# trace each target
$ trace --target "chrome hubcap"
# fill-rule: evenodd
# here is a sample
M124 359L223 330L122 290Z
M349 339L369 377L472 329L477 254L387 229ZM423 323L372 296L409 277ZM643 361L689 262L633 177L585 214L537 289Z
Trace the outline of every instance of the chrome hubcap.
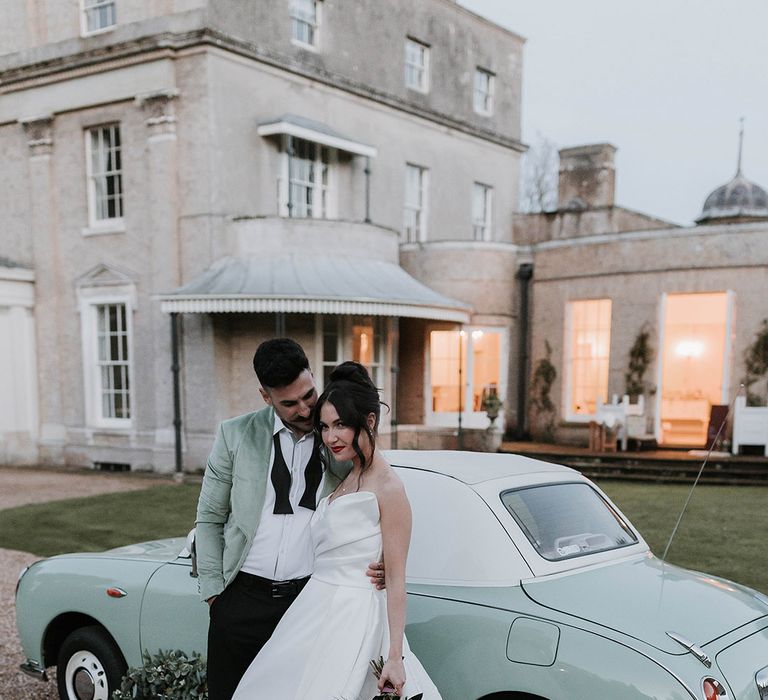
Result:
M72 655L66 667L66 686L69 700L109 700L109 692L105 670L100 660L92 652L83 650Z

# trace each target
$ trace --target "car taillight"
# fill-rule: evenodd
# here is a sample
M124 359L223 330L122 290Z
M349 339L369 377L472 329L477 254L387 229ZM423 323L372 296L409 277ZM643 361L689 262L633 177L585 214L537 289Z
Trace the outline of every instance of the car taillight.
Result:
M719 700L727 696L725 689L715 678L706 678L703 682L702 686L704 694L705 700Z

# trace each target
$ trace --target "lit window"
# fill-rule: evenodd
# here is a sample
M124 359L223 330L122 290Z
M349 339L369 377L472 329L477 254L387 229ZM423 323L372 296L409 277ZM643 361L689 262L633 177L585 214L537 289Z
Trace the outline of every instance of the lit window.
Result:
M123 196L120 130L118 124L88 129L86 136L88 191L90 224L94 226L123 219Z
M427 169L416 165L406 164L406 171L404 221L403 238L405 242L418 242L426 239L427 223Z
M330 172L331 163L335 158L335 152L331 149L309 141L290 137L285 150L289 151L287 167L289 184L287 200L284 204L283 210L289 217L306 218L329 218L330 214L329 206Z
M429 89L429 47L419 42L412 39L406 39L405 50L405 83L406 87L426 93Z
M292 39L297 42L309 46L316 47L318 40L319 12L318 0L291 0L290 4L291 24Z
M374 383L378 387L382 387L383 377L382 370L384 362L384 337L381 318L364 317L354 319L352 330L352 359L365 366L368 370Z
M430 336L430 369L433 413L483 413L483 397L494 392L503 397L501 382L501 333L497 331L485 331L476 329L468 331L431 331Z
M491 72L477 67L475 74L474 85L473 103L475 112L486 115L492 114L493 110L493 98L494 76Z
M611 323L611 299L599 299L569 302L567 311L568 337L567 377L568 381L567 413L572 416L583 415L587 416L595 414L598 399L607 402Z
M113 27L116 23L116 0L83 0L82 10L83 12L83 34L88 34L101 31Z
M473 188L472 215L472 227L474 240L485 241L491 240L492 236L492 230L491 226L492 216L492 199L493 187L475 182Z

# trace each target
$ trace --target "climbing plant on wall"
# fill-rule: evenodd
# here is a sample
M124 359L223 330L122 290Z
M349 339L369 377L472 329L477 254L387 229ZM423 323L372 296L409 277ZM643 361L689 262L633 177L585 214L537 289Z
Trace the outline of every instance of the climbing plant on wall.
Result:
M743 380L747 393L747 404L752 406L759 405L766 405L768 397L768 386L763 387L763 395L753 392L751 387L768 378L768 319L763 319L760 330L756 333L752 344L746 348L744 355L745 368L746 372Z
M629 352L627 370L625 374L625 393L632 397L637 397L643 395L648 391L652 389L645 378L646 373L654 359L655 354L650 342L650 330L647 324L643 324Z
M550 395L553 384L557 376L557 370L551 361L552 349L550 343L545 339L545 357L539 359L534 368L531 392L530 404L540 428L542 440L553 443L555 434L555 419L556 407Z

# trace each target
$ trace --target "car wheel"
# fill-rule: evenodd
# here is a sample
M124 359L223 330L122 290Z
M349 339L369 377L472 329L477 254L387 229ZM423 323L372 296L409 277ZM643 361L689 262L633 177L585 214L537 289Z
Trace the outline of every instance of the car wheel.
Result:
M127 669L127 665L118 647L108 634L101 627L91 626L76 630L66 637L59 651L57 662L57 682L59 695L62 700L109 700L113 692L120 687L121 680Z

